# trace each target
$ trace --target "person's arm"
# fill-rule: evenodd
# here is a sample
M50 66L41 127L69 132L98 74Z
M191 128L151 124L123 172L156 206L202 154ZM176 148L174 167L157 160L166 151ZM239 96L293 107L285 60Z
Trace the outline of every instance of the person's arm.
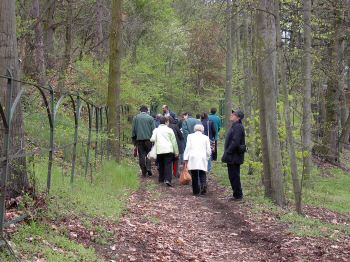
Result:
M239 127L237 126L236 125L232 131L232 132L228 148L227 147L227 152L231 154L235 153L238 149L240 144L241 135L241 131Z
M189 151L191 144L191 140L189 135L188 139L185 149L183 159L184 157L184 161L188 161L189 157Z
M152 137L150 139L151 142L155 142L156 138L157 129L154 129L152 135Z
M221 121L220 117L217 116L218 132L219 132L221 128Z
M207 160L209 160L211 155L211 149L209 137L206 136L205 142L206 144L206 152Z
M178 156L179 153L178 146L174 132L171 128L170 130L172 131L169 131L170 140L172 144L175 156Z
M132 142L135 146L136 144L137 137L136 128L136 117L133 118L132 129Z
M186 140L189 134L189 130L187 121L188 120L184 121L182 127L184 137Z
M216 130L214 124L213 120L212 122L211 120L211 128L212 136L214 139L215 141L216 135Z

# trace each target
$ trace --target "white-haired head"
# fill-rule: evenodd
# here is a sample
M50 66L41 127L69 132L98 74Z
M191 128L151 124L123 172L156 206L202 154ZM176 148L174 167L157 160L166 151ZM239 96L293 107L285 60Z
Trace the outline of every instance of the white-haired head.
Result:
M199 131L203 133L204 131L204 126L201 124L196 124L194 127L194 132Z

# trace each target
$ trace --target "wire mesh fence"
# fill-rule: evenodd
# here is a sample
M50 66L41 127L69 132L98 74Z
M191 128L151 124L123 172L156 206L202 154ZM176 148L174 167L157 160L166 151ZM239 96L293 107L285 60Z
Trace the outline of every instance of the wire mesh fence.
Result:
M97 169L97 164L105 158L109 159L111 152L107 133L108 119L108 107L104 105L98 105L76 92L56 92L52 86L40 86L13 78L11 71L7 70L6 75L0 75L1 84L7 82L3 88L4 97L0 97L0 142L1 140L0 151L0 233L4 244L8 246L4 237L4 227L19 221L6 221L6 201L8 190L7 186L9 177L13 171L19 168L15 163L20 159L30 159L35 164L35 158L43 158L47 159L46 193L50 193L52 182L52 166L62 164L62 174L69 170L70 181L73 185L77 173L93 182L93 171ZM26 135L19 135L14 123L16 114L22 114L24 119L28 121ZM131 137L123 130L120 138L121 146L126 147L131 141ZM129 105L123 105L120 110L123 117L131 114ZM30 134L37 139L27 139ZM14 90L14 85L21 86ZM22 136L20 144L17 140ZM20 109L24 108L24 114ZM67 122L67 114L69 119Z

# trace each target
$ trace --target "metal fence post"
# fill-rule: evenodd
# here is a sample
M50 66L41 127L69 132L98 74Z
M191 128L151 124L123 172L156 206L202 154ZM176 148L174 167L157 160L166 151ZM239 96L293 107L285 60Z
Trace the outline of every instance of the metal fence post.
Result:
M100 157L102 163L103 160L104 149L103 142L103 136L104 132L103 125L103 107L101 107L99 111L100 119L100 128L101 132L100 137L100 155L101 155Z
M50 91L50 115L49 119L50 125L50 136L49 147L50 147L49 151L48 168L47 187L47 193L49 193L50 192L51 184L52 169L53 163L54 143L54 137L55 117L55 110L54 95L54 91L51 85L49 85ZM51 117L51 122L50 120Z
M12 73L7 69L7 77L8 75L7 84L7 92L6 94L7 98L6 113L6 119L3 119L3 124L5 128L4 140L3 155L4 158L2 166L2 173L0 181L1 192L0 201L0 232L2 237L3 235L4 224L6 209L5 201L6 199L6 184L9 168L9 153L10 145L11 125L10 118L12 102L13 84L12 77Z
M72 158L72 162L71 181L69 182L73 183L74 181L75 172L76 160L76 152L77 150L78 136L79 120L81 107L80 106L80 97L78 93L76 104L72 96L70 96L74 110L74 119L75 125L74 130L75 130L74 134L73 153Z
M99 108L97 107L95 107L95 113L96 117L95 122L96 131L95 148L95 167L96 169L97 161L98 147L98 143L99 127Z
M88 103L87 102L88 113L88 117L89 121L88 126L89 124L88 136L87 147L87 151L85 165L85 177L87 177L88 168L90 160L90 152L91 140L92 124L92 120L93 114L92 109L93 111L93 106Z

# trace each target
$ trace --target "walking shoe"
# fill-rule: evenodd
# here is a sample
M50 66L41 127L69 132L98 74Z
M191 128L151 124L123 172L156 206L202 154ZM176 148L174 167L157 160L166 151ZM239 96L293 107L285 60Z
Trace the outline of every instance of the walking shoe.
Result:
M200 194L203 195L205 195L207 192L207 186L206 185L202 187L201 190Z
M170 181L166 180L165 181L164 183L169 187L172 187L172 185Z

